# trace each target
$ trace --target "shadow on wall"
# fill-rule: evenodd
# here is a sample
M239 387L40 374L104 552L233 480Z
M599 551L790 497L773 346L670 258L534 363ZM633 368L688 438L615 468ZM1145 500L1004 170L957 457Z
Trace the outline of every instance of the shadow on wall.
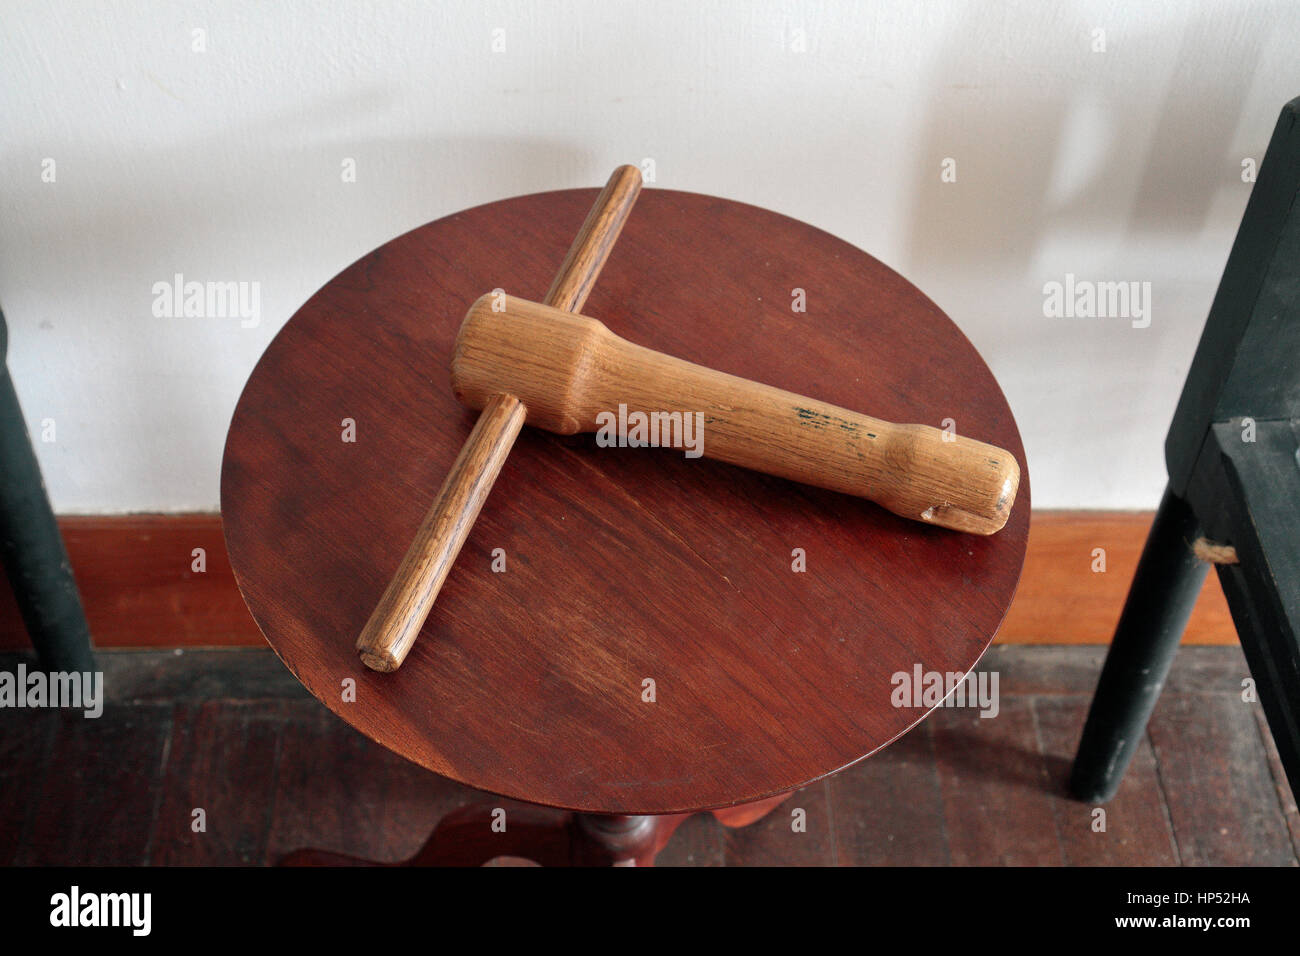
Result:
M974 10L949 31L928 86L936 97L921 131L903 268L915 280L954 300L958 323L967 325L995 363L1014 406L1037 409L1024 441L1043 488L1088 488L1097 499L1130 496L1134 481L1163 469L1161 436L1169 421L1223 263L1205 244L1207 226L1226 254L1234 230L1221 220L1227 191L1244 206L1250 187L1240 182L1240 123L1249 112L1270 114L1257 133L1261 158L1278 103L1261 103L1252 91L1257 65L1275 27L1276 10L1266 3L1217 4L1183 14L1150 15L1123 33L1108 32L1103 53L1095 51L1097 24L1083 11L1044 5L1000 11ZM1044 285L1070 274L1101 281L1147 280L1147 331L1134 331L1125 317L1086 322L1044 320ZM1035 47L1015 38L1077 36L1077 43ZM941 184L941 162L956 159L957 185ZM1080 475L1078 448L1092 448L1093 472ZM1007 60L1020 64L1024 82L1004 83ZM1150 77L1150 85L1135 85L1132 77Z
M934 109L920 140L921 165L912 192L915 202L906 254L908 267L928 269L974 263L1015 272L1033 263L1047 234L1064 222L1075 232L1088 230L1114 241L1163 234L1183 235L1205 226L1215 194L1225 186L1225 170L1238 166L1241 158L1230 149L1254 77L1253 67L1271 30L1267 4L1219 6L1198 12L1183 26L1181 44L1151 130L1147 110L1128 105L1157 94L1123 84L1124 77L1142 74L1143 36L1108 36L1106 53L1092 52L1091 37L1096 24L1076 14L1073 24L1059 24L1060 11L1045 5L1031 10L1040 23L1025 23L1026 10L1001 11L1009 23L990 25L983 15L971 14L936 58L943 66L929 88L945 92L947 103L969 101L969 109ZM1000 58L984 44L971 44L969 37L1047 35L1075 32L1080 40L1071 58L1020 48L1009 54L1024 63L1027 75L1044 77L1043 97L1007 103L1002 90L981 86L977 79ZM1002 189L933 189L943 157L957 158L960 178L1005 185ZM1133 176L1132 144L1148 144L1139 180L1126 189ZM1242 66L1236 71L1206 69L1205 50L1216 50L1216 60ZM1080 77L1067 98L1058 79L1063 74ZM1148 37L1169 27L1152 24Z

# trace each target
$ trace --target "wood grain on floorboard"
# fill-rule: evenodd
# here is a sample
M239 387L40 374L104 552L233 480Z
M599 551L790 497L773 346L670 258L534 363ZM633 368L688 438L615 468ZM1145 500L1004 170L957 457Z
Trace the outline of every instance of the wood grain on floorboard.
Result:
M792 796L762 823L733 831L704 814L683 825L658 860L664 866L1031 864L1035 865L1297 864L1300 826L1293 798L1270 750L1258 703L1241 700L1245 660L1237 648L1194 647L1181 650L1143 745L1116 798L1106 805L1106 829L1094 830L1093 807L1067 798L1064 781L1101 662L1096 648L1000 646L988 652L980 668L1000 673L999 715L983 719L972 709L942 708L886 750ZM268 650L102 652L107 704L97 721L66 712L0 709L0 864L269 864L290 850L311 846L382 860L400 860L419 847L440 817L459 806L494 799L429 774L362 737L307 696ZM0 653L0 670L12 671L28 655ZM205 810L206 831L193 830L194 809ZM803 833L791 826L797 808L807 813Z

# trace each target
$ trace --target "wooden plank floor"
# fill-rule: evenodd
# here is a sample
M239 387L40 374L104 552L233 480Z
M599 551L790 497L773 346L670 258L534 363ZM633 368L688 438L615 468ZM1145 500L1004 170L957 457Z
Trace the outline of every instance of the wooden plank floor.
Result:
M1181 651L1150 727L1118 796L1106 807L1103 831L1094 807L1067 799L1063 785L1105 648L999 646L990 651L979 668L1000 675L999 714L985 719L972 709L943 708L885 751L800 792L759 824L731 831L706 815L689 819L659 858L659 865L693 866L979 864L1078 865L1297 865L1300 855L1300 818L1257 704L1241 700L1246 665L1237 647L1189 647ZM0 709L0 864L263 864L304 845L377 859L399 859L415 852L444 813L483 796L423 771L363 738L309 697L267 650L103 652L108 704L99 720L61 712ZM23 655L0 655L0 670L13 671ZM797 810L807 822L801 833L790 824ZM195 833L196 810L202 810L207 829Z

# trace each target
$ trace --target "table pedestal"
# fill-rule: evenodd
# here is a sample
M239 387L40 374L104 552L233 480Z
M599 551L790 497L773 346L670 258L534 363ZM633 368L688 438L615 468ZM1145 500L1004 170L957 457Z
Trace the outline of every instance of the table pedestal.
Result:
M387 864L322 850L304 849L289 854L278 862L283 866L480 866L501 857L527 860L543 866L650 866L678 827L693 814L636 816L577 813L542 807L526 807L503 810L487 802L463 807L444 817L420 850L407 860ZM766 800L708 812L725 826L737 828L759 821L791 795L783 794Z

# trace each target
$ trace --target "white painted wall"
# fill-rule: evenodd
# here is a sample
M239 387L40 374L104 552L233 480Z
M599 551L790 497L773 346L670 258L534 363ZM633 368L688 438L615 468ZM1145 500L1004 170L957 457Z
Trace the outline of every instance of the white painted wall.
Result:
M68 3L9 2L0 16L0 196L0 300L11 324L10 363L57 511L216 510L223 435L244 380L276 330L312 292L347 264L395 234L458 209L517 193L600 184L617 162L655 159L658 186L720 194L791 214L847 239L897 268L943 306L983 352L1007 392L1025 438L1038 507L1154 507L1163 483L1162 439L1249 191L1240 164L1261 158L1281 104L1300 93L1300 11L1283 3L1022 2L1004 8L963 3L456 2L433 6L310 2ZM1128 319L1045 319L1043 284L1066 276L1152 283L1151 327L1137 330ZM152 285L180 271L188 278L261 282L261 322L154 318ZM957 160L957 183L940 182L943 158ZM357 182L341 182L343 158L356 158ZM42 420L55 420L55 442L39 441ZM206 29L206 52L193 51L193 29ZM55 182L42 181L44 159L55 159ZM496 28L504 30L505 51L491 50ZM1105 31L1105 52L1093 52L1097 29Z

